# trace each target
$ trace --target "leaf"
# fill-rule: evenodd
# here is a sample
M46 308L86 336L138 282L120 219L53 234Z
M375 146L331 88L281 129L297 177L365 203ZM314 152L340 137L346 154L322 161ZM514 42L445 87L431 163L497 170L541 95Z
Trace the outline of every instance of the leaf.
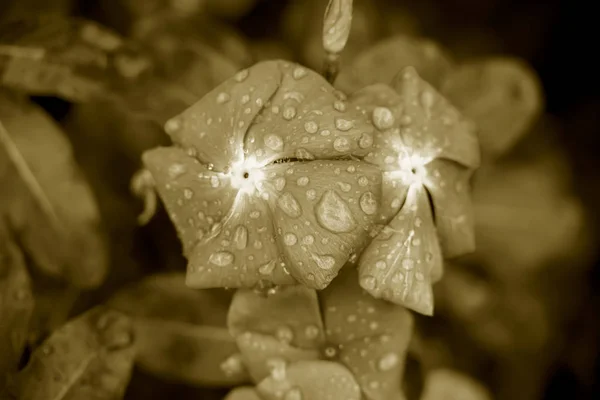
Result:
M36 95L49 95L61 97L76 102L88 101L93 98L111 93L133 85L143 76L149 74L152 67L151 62L136 45L127 42L114 32L94 22L81 19L69 18L58 15L19 19L2 25L0 32L0 83L13 89Z
M28 337L29 328L34 306L34 300L32 295L30 279L25 264L23 256L17 246L10 241L0 225L0 355L0 392L4 385L4 378L8 373L16 370Z
M390 84L395 76L403 69L410 66L414 68L420 76L434 88L439 89L446 77L453 67L452 61L446 51L434 42L428 39L402 35L398 35L381 41L367 49L354 58L350 67L341 71L335 83L335 87L347 93L352 93L365 87L377 83Z
M6 97L0 97L0 180L2 187L11 188L0 198L0 214L5 216L3 221L16 236L26 252L32 257L36 266L46 274L62 277L76 286L84 288L97 286L103 281L108 269L105 249L99 226L99 213L91 191L74 161L70 144L56 124L36 106L24 103L18 104Z
M49 337L43 345L34 351L27 366L12 379L8 387L8 393L20 400L89 400L116 400L122 398L132 370L134 354L132 327L128 318L121 314L103 307L97 307L69 322Z
M184 383L196 386L228 386L242 383L248 380L246 372L237 357L237 345L225 325L225 321L230 298L229 294L216 290L191 290L185 284L185 275L181 273L169 273L152 276L117 293L109 302L111 306L127 314L132 318L136 340L136 365L142 369L165 380Z
M475 121L480 129L479 138L484 156L495 158L510 150L521 137L528 133L542 113L544 106L544 102L541 84L535 72L523 61L511 58L488 58L488 59L472 61L461 65L448 75L441 90L448 99L467 117Z

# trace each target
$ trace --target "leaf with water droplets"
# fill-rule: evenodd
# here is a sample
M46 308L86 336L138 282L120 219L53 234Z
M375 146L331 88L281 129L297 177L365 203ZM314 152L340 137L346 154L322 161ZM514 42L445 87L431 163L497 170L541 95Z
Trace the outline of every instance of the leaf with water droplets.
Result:
M185 148L193 149L201 161L206 164L211 163L217 171L225 171L234 163L242 160L244 156L242 144L247 132L270 99L279 88L281 77L279 63L274 61L265 61L241 71L211 91L186 110L166 123L165 129L175 143Z
M241 362L236 363L234 356L237 352L237 347L234 339L226 328L226 317L231 295L222 291L212 290L193 291L185 285L185 273L168 273L149 277L138 283L122 290L110 299L108 304L132 317L136 340L136 366L161 378L193 385L225 385L238 384L247 380L247 374Z
M441 277L443 262L432 215L425 187L415 185L410 187L404 207L378 235L363 253L359 262L360 283L363 288L377 298L382 298L426 315L433 315L433 299L431 283Z
M262 399L254 387L239 387L234 389L228 393L224 400L262 400Z
M269 100L269 107L265 106L248 131L244 143L248 153L261 163L266 163L281 159L295 158L299 149L317 159L324 159L346 157L352 155L363 156L369 152L370 142L360 139L372 134L373 129L360 112L346 105L341 94L335 91L322 76L313 71L299 65L279 61L277 65L279 69L279 77L278 88Z
M492 396L486 388L474 379L463 374L449 369L436 369L429 372L426 379L424 392L422 396L422 400L437 400L441 398L449 400L491 400Z
M435 87L440 87L446 76L450 73L453 66L449 56L444 49L428 39L399 35L381 41L367 49L356 57L349 68L342 70L335 83L336 87L348 93L352 93L365 87L376 83L389 84L397 73L406 66L413 66L425 80Z
M0 96L0 186L11 189L2 192L0 211L27 254L34 260L33 264L45 274L62 277L77 287L94 287L102 282L108 270L105 245L100 233L99 212L90 188L82 176L74 160L70 144L58 126L39 107L26 103L17 103L8 97Z
M351 161L313 161L276 164L264 168L270 182L285 178L286 184L282 194L275 189L270 189L270 202L278 235L278 243L289 262L290 273L299 281L310 287L320 289L325 288L353 253L359 253L368 238L368 231L377 217L376 211L380 202L380 171L372 165ZM302 178L308 178L309 183L304 185Z
M482 149L486 156L497 157L509 150L521 137L529 132L533 124L540 116L544 103L541 85L535 73L524 61L508 58L491 58L480 61L474 61L461 65L449 74L441 90L466 116L472 119L477 123L479 130L479 139Z
M1 318L0 331L0 372L0 393L4 385L3 377L15 371L22 354L29 331L29 328L34 306L34 301L32 296L30 280L23 257L17 246L9 241L5 236L2 227L0 227L0 314Z
M318 300L315 291L300 285L281 287L275 294L265 297L247 289L238 291L234 296L228 315L228 325L232 335L236 337L246 332L250 332L279 337L282 329L286 329L290 331L283 340L299 348L315 348L324 342L324 332ZM307 335L307 327L315 327L315 332Z
M40 347L35 350L25 368L9 381L7 392L21 400L54 400L84 398L92 398L102 400L113 400L122 398L129 380L133 365L134 357L133 334L130 320L118 312L102 307L97 307L69 322L51 335Z
M403 373L406 354L413 328L413 319L410 313L402 307L373 297L359 286L355 268L348 268L327 288L320 293L321 300L328 341L339 346L337 359L351 371L369 400L386 400L401 397L400 384Z
M135 44L126 41L114 32L94 22L57 15L47 15L42 17L36 16L19 19L4 24L0 33L0 79L3 85L32 94L41 95L55 95L74 101L86 101L124 86L133 85L140 79L149 74L152 68L152 63Z
M257 389L264 400L278 400L282 398L279 394L283 394L283 399L290 400L329 399L361 400L361 393L359 387L351 373L344 367L336 362L320 361L300 361L284 367L283 376L275 375L269 377L258 384Z

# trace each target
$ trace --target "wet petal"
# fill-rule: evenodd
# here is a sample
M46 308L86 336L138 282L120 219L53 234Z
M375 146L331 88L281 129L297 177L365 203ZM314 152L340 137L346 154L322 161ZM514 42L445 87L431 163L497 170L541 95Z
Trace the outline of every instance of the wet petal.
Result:
M400 95L404 114L403 125L400 132L404 145L411 149L413 153L424 159L443 158L455 161L467 167L474 168L478 167L480 161L479 146L474 124L463 118L457 110L430 85L419 76L414 68L408 66L396 76L392 85Z
M401 69L407 66L413 66L424 79L434 87L439 87L453 66L447 53L435 43L427 39L399 35L382 41L361 54L354 61L351 68L341 71L334 85L347 93L351 93L371 84L380 83L388 84Z
M250 290L239 290L233 298L228 317L228 325L232 335L236 337L245 332L258 333L271 336L298 348L311 349L319 347L324 341L324 331L322 319L316 292L301 285L278 288L277 293L264 297Z
M359 387L352 375L346 368L337 363L325 361L300 361L286 367L280 368L258 385L257 390L265 400L279 400L283 399L290 400L333 400L337 399L352 400L361 400L361 395Z
M427 377L426 381L425 390L422 397L423 400L436 400L440 399L453 400L491 400L492 397L485 387L473 379L465 375L458 372L446 369L438 369L430 372Z
M245 139L245 146L251 156L255 156L258 162L267 162L286 158L309 159L319 159L336 158L352 155L363 156L368 153L372 140L368 140L373 129L360 112L348 106L344 101L344 96L338 93L317 73L295 64L279 62L282 78L279 88L263 111L254 121Z
M257 196L239 192L231 211L224 219L222 224L215 224L212 229L195 247L189 259L186 281L187 285L194 288L235 287L252 287L258 284L269 285L291 284L296 281L283 269L284 264L280 258L274 234L271 213L265 201Z
M352 161L315 161L311 162L274 164L265 169L268 181L265 185L269 193L269 201L273 212L279 246L288 260L290 273L299 281L310 287L321 289L327 286L353 253L359 253L368 237L368 231L377 217L381 194L380 184L381 176L379 169L369 164Z
M281 75L278 62L269 61L259 63L248 69L241 71L217 87L192 106L179 115L168 121L165 125L165 129L174 142L188 149L193 149L201 161L207 164L213 164L216 171L223 171L234 162L240 161L243 157L243 140L250 125L279 87L281 79Z
M226 396L224 400L261 400L260 396L254 387L240 387L234 389Z
M237 336L237 343L241 353L245 364L252 378L255 382L259 382L269 376L271 368L271 361L276 360L291 363L306 360L319 360L319 352L315 349L302 349L294 347L284 341L274 337L256 333L247 332Z
M471 190L470 179L473 172L453 162L444 160L435 160L424 166L426 173L424 184L431 195L434 210L435 222L443 252L445 257L452 257L475 251L475 246L474 218L471 197Z
M540 82L534 71L522 60L507 58L492 58L481 61L477 61L464 64L451 72L443 86L442 91L465 115L476 122L480 131L479 138L483 152L492 156L497 156L509 150L523 135L527 133L539 116L543 107L543 96Z
M180 149L173 147L154 148L144 153L143 162L150 171L155 181L157 190L176 228L183 244L184 254L189 256L196 243L205 235L209 233L211 228L225 217L233 204L237 192L229 183L229 179L222 174L211 171Z
M399 213L378 235L362 254L359 264L361 286L377 298L382 298L401 305L423 314L430 316L433 312L433 303L431 283L441 276L442 266L441 250L438 241L430 206L425 188L416 184L409 189L406 201Z

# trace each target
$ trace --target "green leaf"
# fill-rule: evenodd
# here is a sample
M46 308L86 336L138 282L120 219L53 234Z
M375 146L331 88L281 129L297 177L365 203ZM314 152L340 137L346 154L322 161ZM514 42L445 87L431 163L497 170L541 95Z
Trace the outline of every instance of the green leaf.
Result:
M3 221L18 238L24 249L33 259L36 266L46 274L62 277L78 287L94 287L102 282L107 272L106 250L99 231L99 213L92 193L74 161L71 146L58 126L38 107L25 103L17 103L7 97L0 97L0 180L2 187L10 188L0 199L0 214L5 216Z
M185 286L185 275L181 273L170 273L152 276L119 292L110 300L109 304L119 310L126 313L132 318L136 339L136 365L146 371L163 379L198 386L229 386L247 381L248 377L237 355L238 351L236 344L225 325L226 315L230 299L229 294L218 290L193 290Z
M103 307L99 307L89 311L68 323L54 333L33 353L27 366L10 381L7 390L9 394L21 400L115 400L122 399L132 370L134 354L132 327L128 318L121 314Z
M152 67L151 61L141 50L131 43L127 43L116 33L94 22L85 20L54 15L19 19L3 24L0 30L0 84L13 89L36 95L49 95L61 97L76 102L86 101L133 85L143 76L149 74Z
M30 322L34 306L30 280L22 254L16 245L11 242L0 226L0 355L0 392L4 385L4 378L8 373L16 370L28 336Z

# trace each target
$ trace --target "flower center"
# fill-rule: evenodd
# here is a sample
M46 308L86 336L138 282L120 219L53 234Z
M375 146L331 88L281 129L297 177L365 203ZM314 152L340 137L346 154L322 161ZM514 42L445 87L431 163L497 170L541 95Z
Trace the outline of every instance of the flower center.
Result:
M232 186L242 192L250 194L255 194L257 190L259 190L261 184L264 178L264 174L261 168L262 166L253 159L246 159L232 166L229 174L230 176Z
M428 160L416 155L409 156L400 156L398 159L399 170L395 173L409 185L416 184L423 184L427 176L427 171L425 165L430 161Z

